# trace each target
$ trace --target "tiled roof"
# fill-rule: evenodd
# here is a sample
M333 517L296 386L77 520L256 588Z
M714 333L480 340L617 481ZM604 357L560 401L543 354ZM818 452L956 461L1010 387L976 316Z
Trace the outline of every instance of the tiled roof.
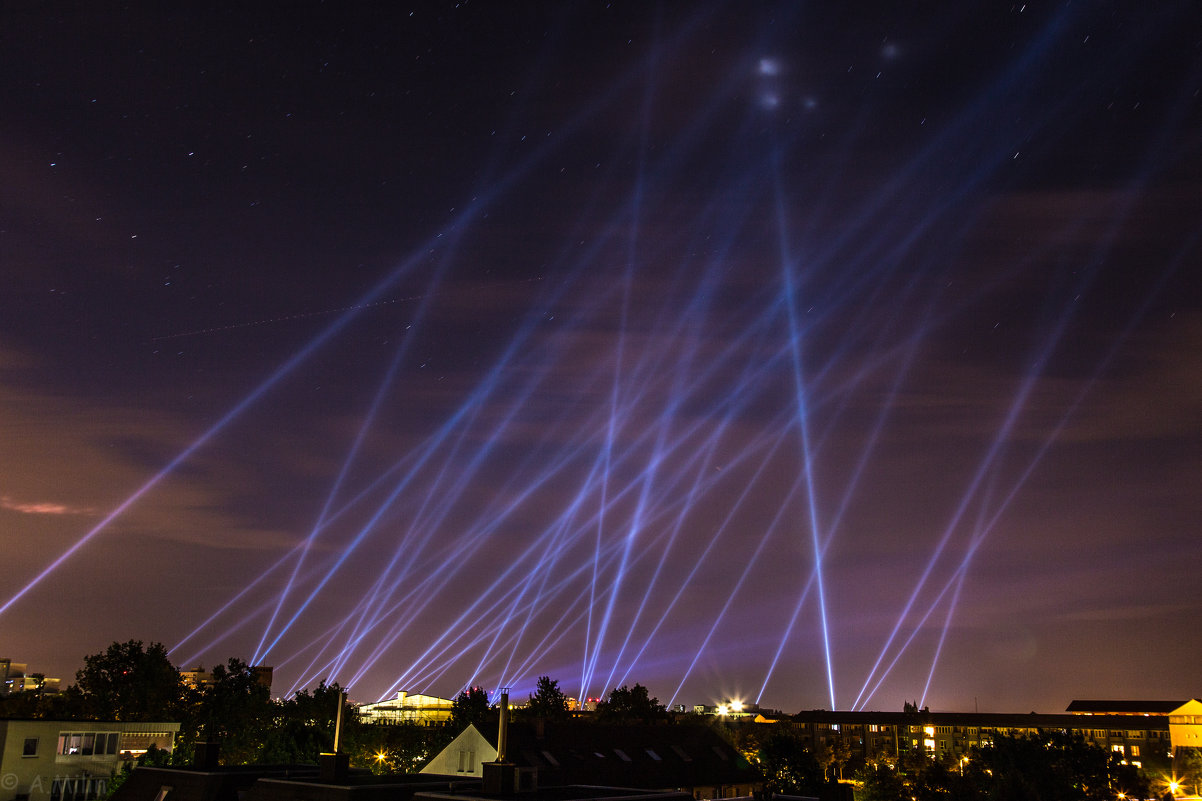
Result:
M649 789L663 789L757 783L763 778L729 743L708 727L686 724L610 725L578 723L547 724L542 731L534 724L516 723L509 727L507 759L518 766L539 768L539 784L591 784ZM482 732L495 745L496 733Z
M1073 700L1065 710L1071 713L1110 714L1167 714L1182 705L1185 701L1141 700Z

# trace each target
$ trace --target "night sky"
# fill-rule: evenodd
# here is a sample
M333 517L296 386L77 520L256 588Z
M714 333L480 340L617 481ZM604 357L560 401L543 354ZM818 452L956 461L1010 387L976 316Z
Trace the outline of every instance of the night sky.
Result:
M70 682L85 656L124 639L163 642L182 668L237 658L273 665L278 695L331 678L365 702L402 690L450 696L469 684L526 694L544 673L578 697L639 681L664 703L694 705L736 696L780 709L898 709L909 699L943 711L1060 711L1074 698L1183 699L1200 694L1202 536L1202 9L1190 2L608 3L245 4L226 9L16 1L0 13L0 654Z

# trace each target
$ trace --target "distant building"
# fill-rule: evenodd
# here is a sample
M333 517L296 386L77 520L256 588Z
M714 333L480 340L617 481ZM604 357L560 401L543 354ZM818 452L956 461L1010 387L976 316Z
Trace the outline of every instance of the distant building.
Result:
M0 720L0 801L90 801L106 795L108 780L116 774L122 762L145 753L151 745L170 752L179 723L153 723L23 720Z
M1081 736L1085 741L1116 753L1126 762L1139 766L1145 759L1166 760L1170 747L1169 715L1165 714L1141 713L1103 714L1099 713L1061 714L972 713L836 711L816 710L782 718L779 723L797 732L804 745L812 750L824 745L843 745L853 757L868 761L916 749L935 756L965 757L974 748L988 744L995 735L1027 736L1053 730Z
M61 678L48 678L39 673L28 673L28 664L15 662L7 658L0 658L0 697L23 692L39 692L50 694L59 692L61 687Z
M213 684L212 672L199 665L196 669L188 670L180 670L181 677L188 686L194 689L202 689ZM250 666L251 673L253 673L258 684L270 690L272 685L273 677L273 666Z
M561 724L513 723L508 728L507 760L519 771L531 771L536 777L535 786L588 785L686 793L697 800L751 795L762 788L763 778L724 738L708 726L673 724L611 726L592 723L570 722ZM497 733L470 726L420 771L424 774L470 777L483 777L484 764L497 760Z
M1202 749L1202 699L1192 699L1176 708L1169 713L1169 723L1170 737L1173 748L1185 747Z
M453 700L423 694L400 691L395 698L380 702L360 705L357 710L360 720L364 722L377 723L404 723L420 725L443 725L451 720L453 705Z

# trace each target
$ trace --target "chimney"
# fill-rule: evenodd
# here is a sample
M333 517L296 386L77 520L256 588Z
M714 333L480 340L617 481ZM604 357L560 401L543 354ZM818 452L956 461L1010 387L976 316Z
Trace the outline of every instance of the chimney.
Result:
M347 779L349 768L349 755L341 751L341 733L343 709L345 702L345 695L340 691L337 695L337 707L335 719L334 746L332 753L320 753L319 758L319 779L328 782L343 782Z
M216 741L206 740L195 743L193 750L193 767L199 770L210 771L216 770L219 764L220 743Z
M499 711L500 709L497 745L497 756L495 762L499 764L503 764L507 763L507 754L508 720L509 715L508 702L509 687L503 687L499 689L500 694Z

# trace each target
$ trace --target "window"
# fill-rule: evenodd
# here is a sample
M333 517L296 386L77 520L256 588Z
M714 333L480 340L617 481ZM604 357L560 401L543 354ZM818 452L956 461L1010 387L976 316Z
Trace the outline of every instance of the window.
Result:
M23 745L22 757L32 757L37 756L38 738L34 737L35 738L25 738Z
M541 750L541 754L551 766L555 767L559 767L560 763L558 761L550 752L546 750Z
M1130 748L1130 755L1133 757L1140 757L1140 747L1137 745L1131 745Z
M692 759L679 745L673 744L669 746L677 756L683 761L687 763L692 762Z
M81 777L54 779L51 786L50 801L94 801L104 795L107 789L107 780Z
M662 761L660 756L651 748L645 749L645 751L653 760L657 762Z
M459 750L457 773L470 773L474 772L475 763L474 762L474 750L464 749Z
M619 757L619 759L625 762L631 762L631 759L623 750L615 748L613 750L615 754Z
M56 754L60 755L73 756L116 755L119 751L119 744L120 732L60 732Z

